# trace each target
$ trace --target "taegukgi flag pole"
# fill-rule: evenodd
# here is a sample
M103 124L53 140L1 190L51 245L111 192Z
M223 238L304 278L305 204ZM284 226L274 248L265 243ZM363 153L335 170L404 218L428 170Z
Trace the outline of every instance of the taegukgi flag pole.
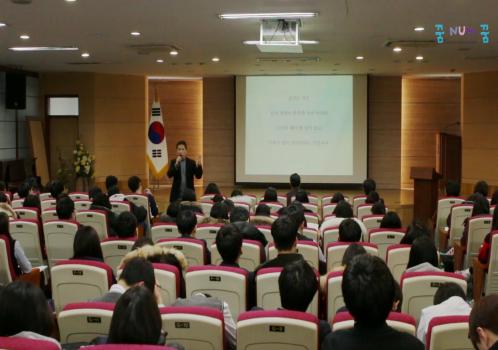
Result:
M163 177L167 171L168 163L168 158L166 137L161 109L159 102L153 102L151 110L151 115L149 123L147 139L147 160L151 171L154 177L159 178Z

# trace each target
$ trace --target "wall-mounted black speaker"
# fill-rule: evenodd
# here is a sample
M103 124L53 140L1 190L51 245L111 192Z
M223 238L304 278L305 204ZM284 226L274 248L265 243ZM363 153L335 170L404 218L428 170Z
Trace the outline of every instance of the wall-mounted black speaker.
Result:
M7 109L26 109L26 78L25 74L13 72L6 72L6 92L5 94L6 98L5 103Z

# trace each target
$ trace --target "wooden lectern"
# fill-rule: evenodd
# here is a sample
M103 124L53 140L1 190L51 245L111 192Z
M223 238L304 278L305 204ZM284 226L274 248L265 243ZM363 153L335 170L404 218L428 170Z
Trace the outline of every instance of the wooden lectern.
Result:
M414 181L414 219L418 219L427 224L428 220L432 218L437 208L438 194L438 184L439 174L431 167L412 167L411 170L410 176Z

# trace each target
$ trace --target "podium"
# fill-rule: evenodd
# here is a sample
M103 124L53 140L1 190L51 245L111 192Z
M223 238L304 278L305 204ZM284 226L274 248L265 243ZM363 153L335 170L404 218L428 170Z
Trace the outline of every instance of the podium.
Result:
M432 218L437 208L438 194L438 180L440 177L433 167L411 167L410 177L414 180L414 219L420 220L427 225L428 220Z

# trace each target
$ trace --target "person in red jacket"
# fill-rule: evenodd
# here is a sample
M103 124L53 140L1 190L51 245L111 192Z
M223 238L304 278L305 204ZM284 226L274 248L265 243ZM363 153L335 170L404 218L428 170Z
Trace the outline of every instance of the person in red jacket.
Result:
M488 264L490 256L491 252L491 242L492 232L496 230L498 230L498 211L496 210L495 209L493 216L493 221L491 231L485 237L482 245L481 246L478 257L479 261L484 264Z

